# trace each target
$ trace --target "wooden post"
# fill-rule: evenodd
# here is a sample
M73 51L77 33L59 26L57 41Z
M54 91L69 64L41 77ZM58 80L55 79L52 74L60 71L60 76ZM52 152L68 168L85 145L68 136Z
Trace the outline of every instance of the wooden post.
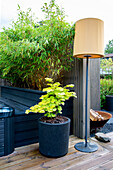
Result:
M84 59L75 59L75 81L76 79L75 86L75 90L77 94L77 99L74 99L73 105L74 105L73 117L74 123L73 121L74 127L73 125L74 135L78 137L83 138L85 137L85 106L86 108L85 104L86 84L86 59L82 60ZM88 88L88 114L89 112L90 104L90 96L89 92L90 92ZM87 119L88 125L88 137L89 135L89 114L88 115L88 121ZM90 68L89 70L89 78L90 76ZM88 83L90 82L88 77ZM88 85L89 87L91 86L89 85Z
M73 134L78 137L80 138L84 138L85 136L85 97L86 73L86 59L79 59L75 58L74 61L72 69L67 73L64 75L63 84L65 85L71 83L75 84L75 86L73 90L77 93L77 98L74 99L73 104ZM100 106L100 70L99 59L89 59L89 67L88 90L88 110L90 110L90 108L99 110ZM88 135L90 131L90 126L89 115L88 113ZM96 96L98 97L95 97Z
M91 108L95 110L100 110L100 59L91 59L90 62L90 92L91 96L90 94L91 100Z

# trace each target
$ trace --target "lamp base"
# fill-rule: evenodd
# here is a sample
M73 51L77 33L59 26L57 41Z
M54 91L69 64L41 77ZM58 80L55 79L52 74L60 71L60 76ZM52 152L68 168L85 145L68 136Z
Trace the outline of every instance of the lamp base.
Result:
M87 143L87 146L85 146L85 142L82 142L78 143L74 146L76 150L77 149L79 151L89 153L94 152L98 150L98 146L96 144L92 143Z

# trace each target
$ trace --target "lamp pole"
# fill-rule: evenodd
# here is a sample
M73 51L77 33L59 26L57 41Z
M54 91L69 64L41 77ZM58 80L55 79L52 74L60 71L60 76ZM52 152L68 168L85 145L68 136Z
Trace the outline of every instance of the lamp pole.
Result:
M88 139L87 135L88 137L87 132L88 128L87 123L88 114L87 116L88 111L88 107L87 109L88 103L88 58L91 57L87 55L86 57L85 55L86 59L86 92L85 96L86 94L85 99L85 147L87 147L87 137Z

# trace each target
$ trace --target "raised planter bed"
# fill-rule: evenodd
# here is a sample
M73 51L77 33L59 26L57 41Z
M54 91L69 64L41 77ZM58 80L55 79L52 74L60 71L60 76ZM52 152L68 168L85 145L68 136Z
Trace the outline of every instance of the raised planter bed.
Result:
M23 146L26 145L38 142L38 119L43 115L41 114L30 114L26 115L25 112L25 110L29 108L31 106L39 102L40 100L40 96L45 93L44 92L36 90L25 89L21 88L11 87L5 86L1 86L1 96L0 101L1 105L0 106L10 106L15 109L14 122L14 143L15 147ZM73 126L72 121L73 123L73 98L69 98L71 99L67 101L66 102L63 108L63 116L69 117L71 120L71 127L70 134L72 134Z

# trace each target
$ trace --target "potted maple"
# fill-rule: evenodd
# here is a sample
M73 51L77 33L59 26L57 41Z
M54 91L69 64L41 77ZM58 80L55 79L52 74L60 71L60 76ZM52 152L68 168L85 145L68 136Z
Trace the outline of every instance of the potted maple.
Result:
M53 83L53 79L49 78L46 78L47 84L49 87L43 89L43 91L44 91L48 92L40 97L41 101L37 104L29 108L31 109L27 110L26 111L27 115L30 112L40 113L44 113L44 116L39 119L39 151L44 155L50 157L60 157L65 155L68 151L69 134L70 130L70 119L66 117L59 115L62 114L62 106L66 103L63 103L71 97L76 97L76 93L74 92L70 92L68 88L71 88L75 86L72 84L61 87L61 85L59 82Z

